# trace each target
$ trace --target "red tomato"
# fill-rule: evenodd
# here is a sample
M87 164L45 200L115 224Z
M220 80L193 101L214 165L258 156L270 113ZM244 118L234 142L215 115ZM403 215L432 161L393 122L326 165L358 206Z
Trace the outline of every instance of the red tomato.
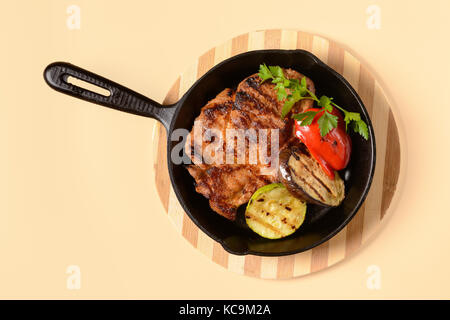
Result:
M319 163L330 178L334 179L334 172L345 168L349 162L351 150L351 140L345 129L345 124L341 113L335 108L333 108L332 114L338 116L338 123L337 127L332 129L328 134L321 138L319 127L317 120L320 118L324 111L318 113L315 117L310 126L300 126L299 122L295 120L295 134L306 146L309 150L311 154ZM316 108L312 108L305 111L316 111L321 110Z

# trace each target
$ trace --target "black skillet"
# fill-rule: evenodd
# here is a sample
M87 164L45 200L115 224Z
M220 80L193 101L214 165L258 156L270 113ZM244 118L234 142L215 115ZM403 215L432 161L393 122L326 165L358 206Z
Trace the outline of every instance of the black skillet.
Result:
M260 50L245 53L229 58L211 69L192 86L177 103L164 107L155 101L102 77L68 63L58 62L50 64L44 71L44 77L49 86L61 92L91 102L122 111L153 118L161 122L167 130L167 149L169 174L173 188L183 208L197 226L231 253L240 255L247 254L266 256L278 256L298 253L314 247L328 240L341 230L354 216L362 204L370 188L375 167L375 142L373 128L366 109L356 92L344 78L309 52L302 50ZM175 129L182 128L191 130L195 119L206 102L214 97L225 88L234 87L244 78L256 72L262 63L292 68L306 75L314 81L318 97L322 94L333 97L336 102L350 111L359 112L369 128L369 140L365 141L358 135L351 133L352 143L352 152L350 164L341 174L344 178L346 186L346 198L340 206L332 209L309 204L304 224L292 235L283 239L275 240L264 239L251 231L245 224L242 211L244 206L239 210L237 221L233 222L227 220L211 210L207 199L195 191L194 181L183 164L174 164L170 157L172 149L180 142L181 138L171 141L171 135ZM108 90L110 95L104 96L66 82L69 76L88 82Z

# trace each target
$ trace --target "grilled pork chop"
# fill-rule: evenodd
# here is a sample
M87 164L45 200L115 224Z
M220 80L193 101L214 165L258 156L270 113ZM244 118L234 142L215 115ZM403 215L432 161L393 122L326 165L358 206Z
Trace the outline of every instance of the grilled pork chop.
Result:
M279 150L286 146L290 140L294 138L292 120L288 117L281 119L281 111L285 100L278 101L274 85L268 81L261 84L261 79L257 74L253 74L242 81L235 91L231 89L225 89L203 107L200 114L196 119L193 129L186 140L185 151L194 163L186 168L196 181L196 191L208 198L211 208L216 212L228 219L235 220L237 208L248 201L255 191L266 184L279 182L277 168L270 170L272 162L278 159L278 154L271 154L271 138L275 130L279 130ZM312 100L304 99L296 103L292 110L296 113L312 107ZM282 69L286 78L299 80L305 76L292 69ZM314 83L306 77L308 90L315 92ZM256 150L267 150L265 157L260 155L252 158ZM260 129L266 129L267 139L261 139ZM244 139L245 145L235 143L241 134ZM227 135L227 129L235 129L236 136Z

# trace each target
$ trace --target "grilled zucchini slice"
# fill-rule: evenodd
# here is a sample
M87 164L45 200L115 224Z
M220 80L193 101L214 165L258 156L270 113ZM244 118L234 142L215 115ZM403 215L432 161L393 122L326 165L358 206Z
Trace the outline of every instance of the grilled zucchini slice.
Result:
M246 222L250 229L264 238L277 239L285 237L293 233L300 227L304 220L306 211L306 203L290 194L290 193L282 183L276 183L267 185L258 189L252 196L247 205L245 216Z

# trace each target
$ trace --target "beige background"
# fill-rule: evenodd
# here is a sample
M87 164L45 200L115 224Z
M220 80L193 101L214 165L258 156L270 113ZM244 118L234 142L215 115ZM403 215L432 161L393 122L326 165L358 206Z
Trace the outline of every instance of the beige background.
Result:
M245 1L104 1L57 0L49 1L3 1L0 7L1 60L0 97L0 298L268 298L283 299L338 298L450 298L450 209L448 204L450 175L446 166L450 152L448 125L450 110L448 99L450 64L448 60L450 49L448 42L450 1L428 1L411 5L412 1ZM261 280L234 274L209 261L176 232L164 211L154 187L152 138L154 121L92 105L57 93L47 87L42 78L42 71L48 63L59 60L68 61L105 76L161 102L178 75L202 53L232 37L249 31L269 28L298 29L328 37L343 44L371 69L383 85L394 106L404 150L402 162L405 174L393 207L381 230L356 255L326 270L297 279L282 281ZM376 3L381 9L381 30L370 30L366 27L367 7ZM81 290L67 290L66 267L77 264L81 269ZM66 7L76 3L81 9L81 30L68 30ZM370 264L381 268L381 290L369 290L366 285Z

